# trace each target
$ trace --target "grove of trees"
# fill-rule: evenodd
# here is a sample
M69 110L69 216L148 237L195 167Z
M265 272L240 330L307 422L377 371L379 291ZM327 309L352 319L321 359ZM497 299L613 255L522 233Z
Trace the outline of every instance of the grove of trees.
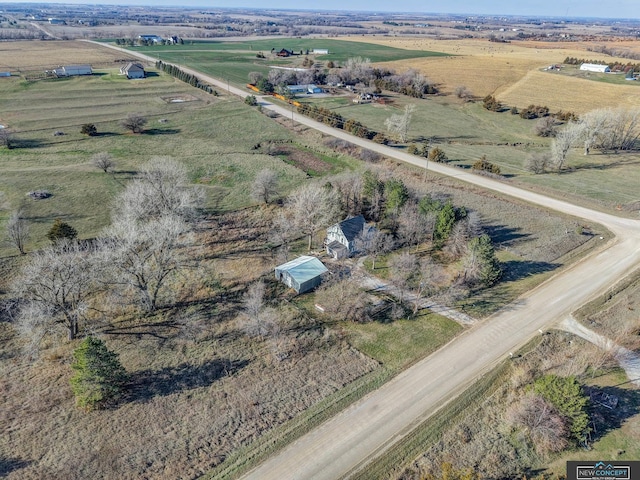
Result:
M12 286L13 294L22 302L17 325L29 342L29 350L35 351L44 338L58 336L63 329L70 340L76 338L81 331L91 330L91 325L105 313L105 306L102 300L105 293L119 291L130 304L146 312L154 312L171 279L194 263L191 234L200 197L198 191L189 185L185 167L169 158L156 158L142 167L136 180L130 182L115 202L111 224L100 237L90 242L76 242L77 231L58 219L48 234L52 244L31 254Z

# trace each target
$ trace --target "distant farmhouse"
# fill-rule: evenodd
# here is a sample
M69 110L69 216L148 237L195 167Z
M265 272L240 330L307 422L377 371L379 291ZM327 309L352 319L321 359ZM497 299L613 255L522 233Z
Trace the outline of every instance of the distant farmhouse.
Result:
M301 256L296 259L281 265L275 268L275 278L281 281L298 293L305 293L317 287L322 281L322 277L328 270L317 257L309 256Z
M327 49L313 49L311 52L311 54L319 55L324 54L329 54L329 50Z
M275 54L278 56L281 57L288 57L295 54L293 52L283 48Z
M54 25L66 25L66 22L63 20L55 18L49 18L48 20L49 24Z
M580 70L587 71L603 73L610 73L611 71L610 67L606 65L594 64L584 63L580 65Z
M151 35L144 34L138 36L138 39L153 43L162 43L163 39L161 36L155 35Z
M128 64L120 68L120 74L125 75L129 79L136 79L145 78L145 71L143 66L138 63L129 62Z
M337 259L345 258L350 256L356 252L356 238L369 230L371 227L367 227L364 217L360 215L335 224L327 229L327 236L325 241L327 253Z
M65 77L83 75L92 75L92 69L90 65L69 65L57 68L52 71L55 76L60 77Z
M305 93L305 94L322 93L323 89L313 84L307 85L288 85L287 88L291 94L298 94Z

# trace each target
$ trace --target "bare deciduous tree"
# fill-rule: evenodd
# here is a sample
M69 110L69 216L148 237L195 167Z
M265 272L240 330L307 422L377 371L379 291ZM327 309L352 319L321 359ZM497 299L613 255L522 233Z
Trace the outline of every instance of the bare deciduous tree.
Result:
M514 426L523 428L527 431L539 454L544 454L561 451L568 446L568 430L566 421L553 406L541 396L531 393L522 397L519 402L512 405L507 411L506 418L508 423Z
M251 285L248 289L244 297L244 317L240 320L241 327L247 335L254 337L259 337L264 338L279 333L279 326L277 322L277 313L274 308L266 307L264 298L266 286L262 280Z
M257 72L253 71L255 72L250 72L248 75L249 81L251 84L256 85L260 80L264 78L264 76L261 72Z
M534 131L537 136L546 137L555 137L556 133L556 129L559 123L553 116L548 116L539 118L534 127Z
M471 91L465 86L458 86L454 89L454 93L456 97L466 102L469 102L473 100L473 95Z
M365 228L363 232L356 237L355 242L356 250L370 257L372 261L372 269L375 270L375 263L378 256L391 251L394 245L393 239L391 235L384 233L379 230L374 228L370 229Z
M425 215L420 212L418 205L414 201L404 205L401 209L398 218L398 234L403 243L409 246L417 246L426 240L427 236L432 234L435 225L436 215L431 213Z
M148 312L156 311L162 293L170 279L181 271L193 265L193 257L185 250L193 244L189 226L182 218L174 215L165 215L145 222L126 220L117 221L108 229L103 246L104 252L110 256L110 282L134 293L143 309Z
M264 281L259 281L249 286L248 290L244 297L245 312L250 318L257 317L264 306L264 298L266 287Z
M143 116L136 114L132 113L127 116L121 123L124 128L131 131L133 133L140 133L143 131L144 127L147 123L147 119Z
M400 293L400 302L404 301L404 292L408 287L413 276L417 273L418 265L417 258L413 255L406 252L399 254L393 255L390 260L389 265L392 283L397 287Z
M137 221L158 218L164 215L176 215L188 219L193 217L197 208L202 202L201 190L189 185L187 170L183 165L169 158L163 157L157 157L146 164L140 169L138 178L129 184L117 200L114 212L114 220L121 218L129 218Z
M561 171L565 164L568 153L582 135L582 126L573 122L567 124L563 129L559 130L551 145L551 158L553 165L558 172Z
M369 320L369 314L368 310L370 305L367 295L357 284L352 278L347 278L337 282L324 284L316 291L316 303L324 309L324 313L339 321L348 320L356 322L365 322Z
M338 197L335 189L322 186L316 183L312 183L302 187L295 191L288 199L288 207L292 213L293 222L297 229L308 236L308 250L312 249L313 236L320 228L325 227L336 221L340 213L340 207Z
M416 276L414 293L415 297L413 313L415 315L419 308L421 300L426 296L433 294L445 278L445 273L443 267L435 262L430 257L426 257L420 260Z
M456 259L461 257L466 253L469 240L472 237L469 224L466 219L466 218L455 223L448 238L447 239L445 244L444 251L452 257Z
M7 236L10 243L17 248L21 255L25 255L25 245L29 237L29 227L21 211L16 211L11 214L7 223Z
M8 129L4 128L0 128L0 146L3 146L7 148L7 149L11 149L13 147L13 143L14 139L12 132Z
M111 172L115 167L116 163L112 156L107 152L101 152L93 155L91 159L91 162L95 167L100 169L107 173Z
M262 169L257 175L252 185L251 195L253 199L264 202L267 205L278 193L278 177L277 173L269 169Z
M91 251L85 250L76 242L61 242L34 253L13 285L15 295L26 302L26 307L21 311L20 320L22 331L36 337L36 344L57 325L65 325L70 340L75 338L79 332L81 322L85 320L90 309L91 298L98 289L96 280L99 269L93 260Z
M289 260L289 251L291 241L296 238L296 231L294 222L293 213L289 210L282 210L277 212L273 220L271 230L269 236L271 243L277 246L281 258L280 259L283 263Z
M342 175L332 178L331 182L337 190L343 207L346 214L352 216L356 216L362 213L363 200L362 195L362 186L363 184L362 175L358 173L347 173Z
M525 158L525 163L524 165L525 169L535 174L541 174L545 172L547 168L550 163L550 157L549 153L544 153L536 152L529 155Z
M640 135L640 109L636 108L631 109L622 107L615 109L599 109L591 111L581 117L580 123L584 140L585 154L586 156L592 148L615 151L620 150L627 150L634 147Z
M403 114L393 114L392 116L385 120L385 125L391 134L395 134L400 142L403 143L407 141L409 128L413 112L415 109L415 104L409 104L405 106Z

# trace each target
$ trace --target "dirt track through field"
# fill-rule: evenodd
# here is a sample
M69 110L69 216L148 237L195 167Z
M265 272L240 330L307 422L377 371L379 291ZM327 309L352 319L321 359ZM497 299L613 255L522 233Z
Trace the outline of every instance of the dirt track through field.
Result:
M588 256L550 279L522 297L510 307L479 323L436 352L402 373L386 384L296 441L251 471L243 478L259 480L333 480L348 477L391 446L420 422L436 412L445 403L461 393L476 380L536 335L565 318L573 311L613 285L640 264L640 221L616 217L524 190L505 183L443 165L430 162L427 168L438 173L453 176L465 182L496 191L535 204L602 224L616 235L615 239L603 245ZM295 121L393 158L425 168L425 160L333 129L262 99L261 105ZM225 83L185 67L180 67L223 89L228 90ZM243 97L252 93L230 86L229 92Z

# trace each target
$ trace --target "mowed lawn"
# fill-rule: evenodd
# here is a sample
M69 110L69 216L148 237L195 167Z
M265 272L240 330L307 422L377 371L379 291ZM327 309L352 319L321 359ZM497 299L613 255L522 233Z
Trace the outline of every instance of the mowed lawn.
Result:
M0 190L5 208L0 216L5 217L10 211L22 209L31 226L34 247L40 244L54 219L60 218L72 224L83 239L95 236L109 223L110 209L114 197L133 176L140 165L154 157L168 156L186 164L194 182L202 185L206 192L207 207L213 211L225 211L253 204L249 196L250 185L258 171L268 167L279 172L283 192L287 192L306 178L305 173L275 157L264 154L255 146L264 140L292 142L291 133L270 119L235 99L209 95L163 74L155 74L142 81L126 81L113 70L104 70L94 76L51 81L28 82L15 78L0 83L0 91L3 101L0 123L14 131L15 148L3 151L0 166ZM144 134L130 134L119 124L130 112L144 115L148 120ZM91 165L91 157L98 152L108 152L117 163L114 174L106 174ZM91 138L79 133L84 123L95 123L99 134ZM53 196L45 200L32 200L26 193L37 190L48 190Z

